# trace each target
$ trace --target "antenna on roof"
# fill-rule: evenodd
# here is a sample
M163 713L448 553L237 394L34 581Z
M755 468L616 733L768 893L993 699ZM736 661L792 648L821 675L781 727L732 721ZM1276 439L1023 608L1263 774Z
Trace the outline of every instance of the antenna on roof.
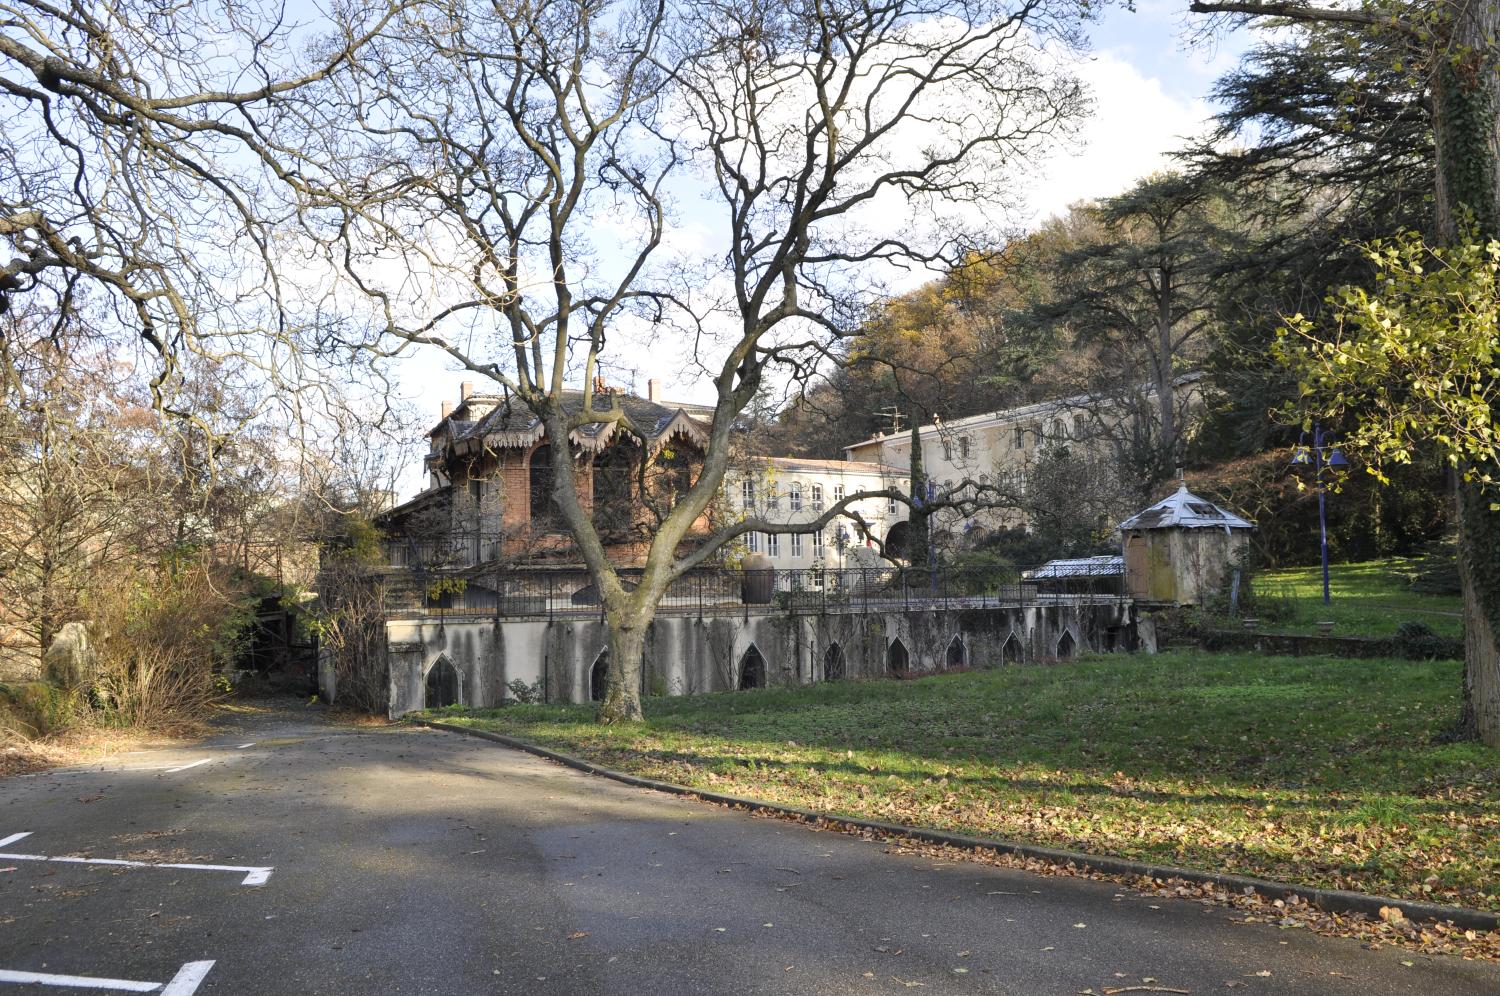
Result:
M902 427L901 423L903 415L899 408L895 405L891 405L886 408L878 410L874 413L877 418L888 419L891 424L890 432L893 434L899 433Z

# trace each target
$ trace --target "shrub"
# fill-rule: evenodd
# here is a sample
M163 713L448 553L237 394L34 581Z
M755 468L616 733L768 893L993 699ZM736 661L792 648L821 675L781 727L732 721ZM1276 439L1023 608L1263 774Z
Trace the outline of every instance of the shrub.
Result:
M1393 654L1410 660L1461 659L1464 655L1464 646L1461 640L1438 636L1426 623L1412 620L1400 623L1394 636L1388 640Z
M528 684L524 680L517 678L507 683L507 688L516 701L524 704L535 703L542 701L542 687L540 681Z
M39 681L10 686L0 685L0 728L8 729L27 739L35 739L66 728L74 720L77 710L77 696L69 690Z
M250 634L254 619L255 598L213 572L207 561L186 550L148 568L126 568L91 600L90 608L96 630L98 667L88 698L96 720L107 725L147 728L169 726L198 719L225 693L220 675L227 671Z

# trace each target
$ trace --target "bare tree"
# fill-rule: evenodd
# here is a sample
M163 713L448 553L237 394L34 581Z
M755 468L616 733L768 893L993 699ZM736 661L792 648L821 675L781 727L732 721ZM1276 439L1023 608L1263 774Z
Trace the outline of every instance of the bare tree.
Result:
M5 0L0 9L0 247L0 314L24 302L67 321L87 299L90 333L115 348L137 344L152 358L155 406L189 420L203 414L179 393L190 358L249 366L279 390L281 404L296 409L321 381L314 369L328 356L305 336L319 329L301 302L289 300L281 276L278 232L300 183L302 150L278 145L267 133L275 101L341 71L403 4L343 5L314 29L289 20L281 3L164 6L142 0Z
M940 259L965 241L959 227L895 222L901 216L933 219L1005 194L1007 169L1082 109L1081 89L1041 49L1074 45L1082 4L839 0L834 3L629 2L588 4L563 1L530 5L460 4L413 9L295 112L324 166L304 216L328 255L374 307L378 337L358 344L393 353L424 344L491 379L538 416L554 443L601 422L640 441L647 462L653 433L593 387L611 346L632 328L657 331L661 345L709 374L717 395L701 466L664 507L635 587L622 584L588 513L572 459L553 460L552 498L601 594L610 635L610 673L602 720L637 719L645 632L668 585L749 530L774 533L821 528L867 494L831 504L817 521L786 525L752 516L723 526L692 548L683 545L721 491L736 422L776 363L794 364L853 321L861 275L889 265L923 265ZM672 197L698 183L726 246L720 264L695 276L669 266L662 247L680 206Z

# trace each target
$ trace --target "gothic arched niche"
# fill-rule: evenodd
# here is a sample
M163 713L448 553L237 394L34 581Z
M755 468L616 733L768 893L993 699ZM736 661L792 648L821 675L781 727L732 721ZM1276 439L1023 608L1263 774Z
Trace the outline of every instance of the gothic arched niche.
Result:
M902 641L898 638L889 645L887 653L887 671L893 675L903 675L908 671L910 664L909 652Z
M765 687L767 674L766 662L762 654L755 645L751 644L742 657L740 664L738 690L745 690Z
M431 709L460 704L458 672L447 657L440 657L429 670L426 678L424 704L425 708Z
M602 702L606 696L609 659L609 651L607 647L600 651L593 664L590 671L590 701Z
M834 642L826 650L824 656L824 681L836 681L841 680L845 677L846 665L844 654L839 643Z

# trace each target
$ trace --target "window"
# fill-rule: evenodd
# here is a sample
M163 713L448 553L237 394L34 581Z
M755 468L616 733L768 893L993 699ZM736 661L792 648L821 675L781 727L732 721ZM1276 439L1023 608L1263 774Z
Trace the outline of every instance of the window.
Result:
M790 553L793 558L800 558L803 554L803 534L797 533L791 534L791 548Z
M824 550L824 532L820 530L811 534L812 542L812 551L815 557L821 558Z
M835 503L843 501L845 497L845 486L842 484L836 484L833 489L833 500Z
M529 464L529 510L531 521L535 523L544 523L551 519L555 508L552 501L553 476L552 457L552 449L549 444L542 444L531 453Z
M767 555L772 558L779 557L779 534L769 533L766 538L767 540Z
M823 496L823 488L821 484L815 483L811 485L811 499L813 511L820 512L824 509Z
M890 498L888 501L888 513L893 515L897 513L898 505L898 501L894 498Z
M1013 431L1013 449L1024 449L1024 427L1017 425Z
M766 503L766 508L774 510L779 509L780 505L779 494L776 490L774 484L768 489Z
M759 553L761 545L760 542L760 533L755 531L747 532L747 545L750 553Z
M943 457L945 461L951 462L953 458L952 447L952 441L949 439L943 439L942 441Z
M753 481L746 480L741 482L741 493L742 507L746 509L750 509L754 507L755 499L755 487Z
M803 506L802 497L802 489L800 483L792 483L789 488L788 495L790 511L797 512L801 511Z
M959 439L960 449L960 455L962 459L968 459L970 455L970 437L964 436Z

